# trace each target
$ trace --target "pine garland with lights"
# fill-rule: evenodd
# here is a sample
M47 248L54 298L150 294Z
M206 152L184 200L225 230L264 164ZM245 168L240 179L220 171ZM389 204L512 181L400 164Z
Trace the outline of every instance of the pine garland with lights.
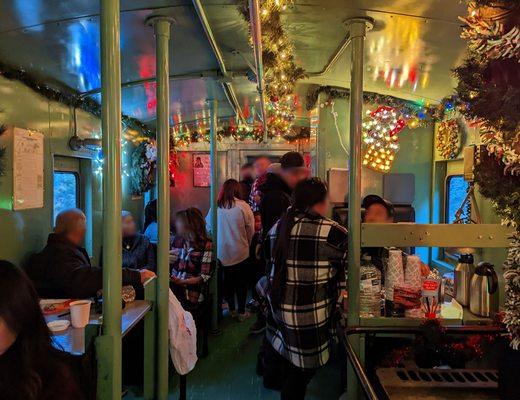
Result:
M191 144L205 142L210 143L210 129L198 129L185 125L185 126L172 128L170 133L171 141L171 148L187 147ZM237 141L251 141L262 142L263 138L263 130L259 126L254 128L248 127L243 127L228 126L217 129L217 140L231 139ZM290 127L290 131L281 137L289 143L300 140L308 140L310 137L310 129L307 127ZM273 132L269 131L268 138L272 139L277 136Z
M156 142L153 140L144 140L146 141L141 141L133 151L131 155L131 165L130 178L132 195L141 195L155 186L155 173L157 161L157 151Z
M281 18L281 12L294 2L290 0L265 0L261 3L260 10L261 36L262 48L262 58L264 69L264 80L266 88L266 92L270 102L267 119L268 131L276 137L283 137L289 135L294 117L293 102L292 95L297 81L305 77L305 71L295 63L294 47L284 30ZM245 0L240 9L246 22L250 24L249 2ZM256 82L256 76L251 73L251 79ZM251 34L250 41L252 46Z
M518 231L511 237L511 242L506 261L503 266L506 285L505 286L505 301L504 306L507 310L503 321L512 337L511 346L518 351L520 348L520 234Z
M479 148L477 160L474 168L475 178L481 194L492 201L496 213L508 224L516 227L516 231L512 236L507 258L503 266L505 283L504 322L511 336L511 347L520 350L520 112L520 31L518 27L520 18L520 3L516 0L468 0L468 17L460 18L465 24L461 36L468 41L468 55L463 65L454 71L459 80L457 95L469 105L460 111L469 119L474 119L480 127L480 135L486 149Z
M59 102L65 105L81 109L99 118L101 117L101 105L90 97L84 97L78 92L57 82L51 84L47 83L41 83L34 77L23 70L17 70L12 68L5 64L0 62L0 75L9 80L16 80L21 82L43 97L49 100ZM121 120L124 129L131 129L137 131L143 136L152 138L155 137L155 132L137 119L123 114Z
M411 124L412 120L414 122L412 128L423 126L432 125L433 123L442 121L446 112L454 110L460 104L455 96L446 97L437 105L432 105L421 102L415 102L388 95L385 95L373 92L365 91L363 94L363 100L364 104L377 104L389 106L398 110L399 114ZM320 94L326 94L328 99L327 102L337 99L350 99L350 90L348 89L329 86L316 86L309 89L307 94L306 109L309 111L315 108Z

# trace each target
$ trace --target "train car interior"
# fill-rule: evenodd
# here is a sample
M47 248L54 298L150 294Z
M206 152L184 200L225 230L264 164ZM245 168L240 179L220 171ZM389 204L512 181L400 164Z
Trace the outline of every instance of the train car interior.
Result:
M360 399L520 399L520 1L509 0L1 0L0 5L0 287L0 379L0 398L8 400L211 399L353 400ZM27 299L38 301L42 313L29 314ZM320 228L296 229L306 223Z

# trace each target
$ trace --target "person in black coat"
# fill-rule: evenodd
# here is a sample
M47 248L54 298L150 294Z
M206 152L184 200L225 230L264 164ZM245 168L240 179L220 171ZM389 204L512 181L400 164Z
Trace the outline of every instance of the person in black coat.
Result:
M251 192L252 187L254 180L254 171L252 163L247 163L242 165L240 169L240 199L248 202Z
M150 241L145 235L138 233L137 227L133 215L127 211L122 211L122 267L130 269L147 269L156 272L156 261L155 252Z
M40 297L63 298L83 298L94 297L98 290L102 289L103 276L101 268L92 266L87 252L81 245L84 241L86 230L86 217L79 209L72 209L61 212L57 217L54 232L49 235L46 246L40 254L34 255L25 270L35 285ZM152 271L144 270L134 270L124 269L122 275L123 285L138 285L155 275Z
M308 177L309 173L301 154L297 152L288 152L281 157L280 162L280 169L276 172L268 172L266 178L266 182L259 186L259 190L262 194L259 208L260 212L262 231L259 242L261 248L263 242L268 236L270 230L292 203L292 191L300 181L304 180ZM265 318L259 306L257 313L257 320L250 328L250 334L256 334L262 332L265 328ZM263 251L258 251L258 266L265 266L266 262ZM258 276L265 275L265 270L264 274L260 274L254 278L258 280Z
M280 162L280 169L278 173L267 173L266 182L259 188L263 195L260 205L260 210L262 229L262 238L266 237L269 231L291 204L291 198L293 190L299 182L307 178L309 173L301 154L297 152L288 152L281 157Z

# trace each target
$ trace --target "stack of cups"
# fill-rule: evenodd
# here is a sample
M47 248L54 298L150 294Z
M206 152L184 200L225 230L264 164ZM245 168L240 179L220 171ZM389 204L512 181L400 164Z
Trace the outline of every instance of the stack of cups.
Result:
M400 285L404 283L404 278L403 261L402 254L401 250L390 250L389 253L388 264L385 277L385 288L386 300L393 301L394 289L395 285Z
M411 288L420 292L422 284L421 267L421 262L419 256L411 255L407 257L404 277L404 281L406 286ZM415 318L421 318L424 314L420 307L405 310L405 316ZM420 306L420 297L418 303Z
M411 255L407 257L405 273L404 277L404 281L406 285L415 289L420 289L422 284L421 271L421 262L419 256Z

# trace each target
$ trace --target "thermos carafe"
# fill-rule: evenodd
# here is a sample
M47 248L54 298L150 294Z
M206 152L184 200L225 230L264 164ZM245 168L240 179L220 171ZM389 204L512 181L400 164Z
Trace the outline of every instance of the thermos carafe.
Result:
M494 312L498 311L498 278L492 264L485 262L480 262L476 268L471 281L470 294L470 309L473 314L485 317L490 317Z
M464 306L468 306L470 302L470 290L471 280L474 273L474 260L472 254L461 254L459 257L458 264L455 269L454 283L455 285L454 289L455 295L457 302Z

